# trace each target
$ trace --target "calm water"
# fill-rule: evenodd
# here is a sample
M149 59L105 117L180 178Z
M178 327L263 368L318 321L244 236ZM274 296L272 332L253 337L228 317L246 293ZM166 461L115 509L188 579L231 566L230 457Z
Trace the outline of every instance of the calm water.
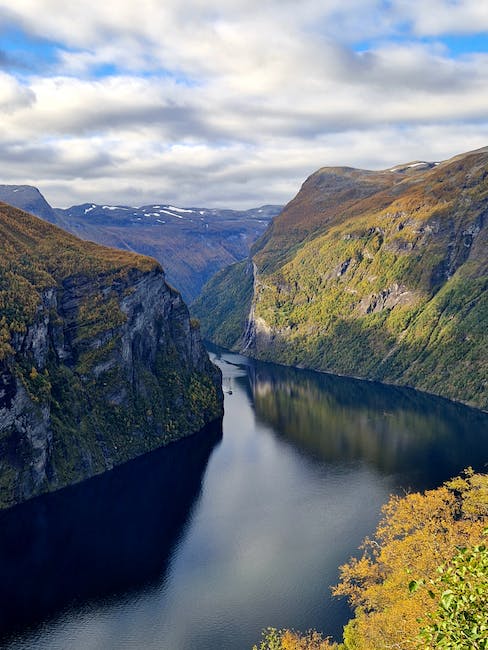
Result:
M210 430L156 452L98 478L0 514L0 646L11 649L80 650L249 650L266 625L319 629L337 635L349 615L345 603L329 597L329 586L337 580L337 566L347 560L378 521L380 507L392 492L433 487L470 465L483 470L488 459L488 416L444 401L410 391L252 362L237 355L213 351L223 372L226 395L223 429Z

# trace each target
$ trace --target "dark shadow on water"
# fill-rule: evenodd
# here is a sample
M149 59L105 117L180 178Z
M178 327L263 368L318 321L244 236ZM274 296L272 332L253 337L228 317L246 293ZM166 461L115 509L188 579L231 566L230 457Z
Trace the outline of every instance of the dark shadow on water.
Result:
M200 495L204 475L210 455L222 437L222 425L218 423L193 436L146 455L83 483L34 500L0 513L0 640L4 641L16 633L53 617L70 607L120 596L163 583L170 558L190 519L192 510Z

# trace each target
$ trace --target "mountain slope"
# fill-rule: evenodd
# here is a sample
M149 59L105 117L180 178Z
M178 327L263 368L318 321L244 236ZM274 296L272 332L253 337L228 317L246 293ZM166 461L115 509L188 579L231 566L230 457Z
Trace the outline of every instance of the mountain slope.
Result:
M180 295L165 283L162 269L155 260L82 241L56 227L8 205L0 204L0 463L0 508L83 479L197 430L222 415L222 399L219 371L211 364Z
M53 209L35 187L0 185L0 200L38 216L81 238L124 250L136 252L153 257L163 265L168 282L180 291L185 301L191 302L197 297L206 281L222 268L247 257L254 241L263 233L273 217L280 213L281 207L270 205L245 211L199 208L182 208L161 204L136 207L111 205L84 204L65 209Z
M253 242L263 233L270 221L282 209L277 206L265 206L247 211L217 210L201 208L181 208L160 204L132 208L125 206L98 206L91 203L62 210L56 210L60 225L80 237L126 250L131 250L154 257L163 265L169 282L180 291L186 301L194 300L207 280L222 268L246 257Z
M57 218L54 210L49 204L37 188L27 185L0 185L0 201L16 207L48 221L52 223L57 223Z
M409 385L488 409L488 253L488 148L458 156L441 164L413 163L379 172L335 168L319 170L306 181L298 194L253 248L251 267L254 271L252 297L247 304L234 307L241 314L244 309L249 315L245 331L233 327L236 317L217 322L211 318L221 303L220 285L212 284L192 310L201 319L204 335L220 343L231 344L261 358L338 373ZM242 270L234 283L248 282Z

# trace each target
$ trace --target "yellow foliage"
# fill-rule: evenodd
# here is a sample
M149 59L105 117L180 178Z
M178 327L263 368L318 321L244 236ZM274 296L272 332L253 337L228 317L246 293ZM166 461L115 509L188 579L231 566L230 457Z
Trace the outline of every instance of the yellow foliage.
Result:
M452 558L458 546L472 546L481 542L483 531L488 519L488 475L475 474L468 469L462 477L457 477L440 488L420 494L409 494L403 497L393 496L383 508L383 517L372 539L366 539L363 545L363 556L359 559L353 559L341 568L341 582L334 589L334 595L347 596L355 611L355 618L345 627L344 642L349 650L380 650L388 648L413 648L420 628L419 619L435 609L435 604L426 590L409 591L408 585L414 579L434 579L438 567Z
M275 628L269 628L263 632L263 639L259 646L254 646L253 650L341 650L342 646L330 641L329 637L325 638L320 634L312 629L303 635L291 630L279 630Z

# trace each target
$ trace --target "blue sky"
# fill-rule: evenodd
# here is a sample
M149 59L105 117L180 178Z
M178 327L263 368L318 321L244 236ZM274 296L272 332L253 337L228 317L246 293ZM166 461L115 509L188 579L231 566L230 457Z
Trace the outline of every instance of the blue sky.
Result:
M290 200L308 175L321 166L343 164L379 169L415 159L438 160L488 144L488 3L471 0L306 0L164 0L87 0L67 7L63 0L0 0L0 152L4 183L32 183L41 189L51 203L61 206L90 201L139 204L160 201L184 205L244 207Z

